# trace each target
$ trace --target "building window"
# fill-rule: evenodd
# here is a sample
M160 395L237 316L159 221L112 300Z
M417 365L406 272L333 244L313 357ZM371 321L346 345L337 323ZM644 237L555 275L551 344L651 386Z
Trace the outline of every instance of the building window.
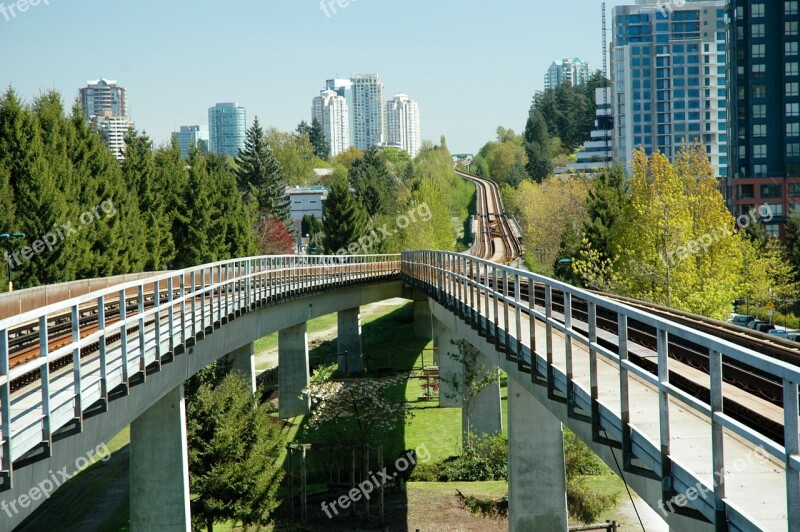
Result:
M781 185L777 184L762 184L760 187L760 198L781 198L782 194Z
M796 82L787 82L785 85L785 92L787 97L797 96L800 95L800 83Z
M796 62L789 62L785 64L785 72L786 76L798 76L800 73L800 63Z
M797 21L786 21L785 24L785 35L790 36L794 36L798 35L799 30L799 26Z
M751 7L751 17L755 18L764 17L765 15L765 3L754 3Z
M753 38L761 38L765 37L765 25L763 24L753 24L751 28L751 33Z
M800 123L793 122L795 123L786 123L786 137L800 137Z
M767 158L767 154L768 152L766 144L758 144L753 146L753 157L757 159L763 159Z
M767 236L771 238L776 239L780 238L780 224L765 224L764 226Z
M754 84L752 87L752 98L766 98L766 86L763 84Z
M800 116L800 103L786 103L785 106L786 112L786 116L793 117Z
M788 191L789 197L791 197L795 198L800 197L800 183L789 183L788 186ZM800 204L793 204L796 205L800 206Z
M754 198L754 185L751 184L747 185L739 185L739 193L738 197L741 199L745 199Z
M788 143L786 146L786 153L787 157L800 157L800 143Z
M765 58L766 54L766 44L753 44L751 48L751 57L754 59L761 59Z
M785 8L785 15L798 15L798 0L787 0L784 2Z
M765 77L766 75L766 65L764 64L753 64L752 67L752 73L754 77Z
M783 208L783 204L779 204L766 204L769 209L772 216L780 217L783 216L784 212Z
M790 56L798 55L799 49L798 43L799 42L796 41L792 42L786 42L785 45L785 55Z
M767 136L767 126L764 124L755 124L757 125L753 125L753 136L757 138L762 138Z
M752 117L757 119L761 119L766 118L766 105L762 104L752 105Z
M765 165L760 164L758 165L754 165L754 176L757 177L766 177L767 173L767 166Z

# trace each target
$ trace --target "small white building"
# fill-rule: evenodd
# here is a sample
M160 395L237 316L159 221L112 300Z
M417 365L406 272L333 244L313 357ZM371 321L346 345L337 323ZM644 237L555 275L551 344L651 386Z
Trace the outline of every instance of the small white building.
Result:
M323 219L323 201L327 199L328 191L326 187L319 185L308 187L288 187L286 191L290 199L291 215L292 220L298 233L301 231L301 223L304 216L308 215L312 215L321 220Z

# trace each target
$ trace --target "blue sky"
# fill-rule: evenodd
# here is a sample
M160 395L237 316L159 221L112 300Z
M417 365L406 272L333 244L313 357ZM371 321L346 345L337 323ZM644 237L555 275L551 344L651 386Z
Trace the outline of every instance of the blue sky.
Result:
M92 78L115 79L126 88L136 128L147 131L157 144L167 141L171 131L188 124L207 124L207 109L216 102L235 101L247 108L249 122L256 113L263 123L288 131L310 116L311 99L318 94L326 78L378 72L385 84L387 100L400 91L419 101L423 138L436 141L444 133L453 152L473 152L493 136L498 124L521 131L533 93L542 88L544 71L554 59L576 55L601 68L600 0L497 0L482 2L471 0L354 0L326 16L318 0L115 0L42 0L38 5L7 19L0 9L0 84L13 87L28 101L47 88L58 90L70 108L79 88ZM609 16L614 5L628 3L618 0L608 2ZM0 0L8 14L12 0Z

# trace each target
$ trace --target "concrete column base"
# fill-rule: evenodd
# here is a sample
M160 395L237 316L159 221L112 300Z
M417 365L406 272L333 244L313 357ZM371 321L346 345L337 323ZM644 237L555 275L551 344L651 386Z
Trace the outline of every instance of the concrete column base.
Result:
M185 406L182 384L170 392L133 422L130 427L130 522L132 531L188 531L191 527Z
M510 374L508 380L509 489L509 530L523 532L535 530L562 531L568 530L566 491L566 477L563 447L563 432L561 422L538 402L528 390Z
M359 307L338 312L338 333L337 348L340 355L338 360L339 370L342 374L359 374L364 372L360 315L360 308ZM348 353L346 361L344 353Z
M279 363L278 368L279 390L279 416L285 419L310 413L310 399L302 394L302 390L308 386L310 381L308 347L307 336L307 323L302 324L284 329L279 332Z
M254 346L252 342L228 354L227 356L231 364L230 372L236 372L243 376L250 384L252 392L256 392L256 372L255 367Z

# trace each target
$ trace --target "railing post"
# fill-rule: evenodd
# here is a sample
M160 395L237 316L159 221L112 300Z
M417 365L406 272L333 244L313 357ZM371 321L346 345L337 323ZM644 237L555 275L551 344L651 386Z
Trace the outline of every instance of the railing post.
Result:
M671 443L670 439L669 394L667 387L669 383L668 350L668 332L658 327L657 334L659 396L660 443L661 459L661 466L662 488L665 500L669 499L673 488L670 453Z
M632 447L630 417L629 380L629 373L624 364L629 360L628 341L628 325L627 316L618 312L618 337L619 355L620 403L623 459L623 468L630 466L632 459Z
M597 344L597 308L595 302L591 301L588 304L588 328L589 350L590 377L591 409L593 432L596 436L601 428L601 422L599 406L599 383L598 370L597 351L595 347Z
M521 281L520 276L516 273L514 280L514 288L515 296L514 300L515 316L516 351L516 355L518 363L518 366L523 362L523 338L521 330ZM533 319L531 315L531 320Z
M552 392L555 388L554 376L553 339L552 312L552 288L549 284L545 284L545 319L546 317L545 331L547 367L547 383L548 389Z
M191 338L196 341L197 337L197 326L198 318L196 310L197 292L196 281L196 277L197 271L192 269L190 280L191 306Z
M532 382L537 382L542 375L538 374L537 342L535 310L535 283L533 277L528 277L528 304L529 326L530 341L531 365L531 378Z
M569 333L573 331L572 314L572 294L565 291L563 294L564 308L564 324L567 332L564 337L567 393L567 403L570 410L570 414L572 413L571 409L575 407L574 384L573 343L572 338Z
M186 294L185 285L185 273L181 271L180 278L179 292L180 302L180 311L181 329L180 333L181 343L185 348L185 343L187 338L186 333L186 302L185 298Z
M498 281L497 266L492 264L492 285L493 307L494 337L493 335L495 350L499 350L500 345L499 322L499 311L498 290L499 286Z
M510 320L509 301L508 303L509 295L509 279L507 270L503 268L503 288L501 292L503 296L504 318L504 344L505 356L507 360L511 358L511 353L510 332L511 328L509 318Z
M13 488L13 476L12 472L13 462L12 458L10 392L10 371L9 356L8 333L7 328L0 330L0 375L5 379L0 386L0 414L2 418L2 471L7 472L8 477L9 487Z
M169 348L169 352L174 358L175 354L175 328L174 323L175 319L174 312L174 293L173 278L169 277L167 281L167 286L168 292L167 301L169 306L168 313Z
M784 436L786 479L788 530L800 530L800 471L795 467L794 462L800 454L800 445L798 419L800 412L800 405L798 401L798 383L784 379L783 384L784 416Z
M723 427L718 421L717 416L723 414L723 381L722 354L712 349L709 353L710 393L710 401L711 413L710 420L712 427L712 462L714 474L713 478L715 501L715 517L717 530L724 530L720 526L726 523L725 508L724 502L726 489L725 484L724 434Z
M105 330L106 326L105 305L105 296L101 295L97 300L98 316L98 327L102 334L98 340L100 375L101 396L106 402L108 399L108 390L107 359L106 335Z
M49 334L47 320L47 316L45 315L39 317L39 338L40 358L43 363L40 367L42 404L43 441L47 443L49 450L52 436L51 423L50 388L50 376L48 360L49 352Z
M144 308L145 308L144 301L144 287L142 283L137 288L137 302L138 324L138 335L139 351L140 369L144 378L146 379L146 369L147 365L145 357L145 331Z
M81 363L80 332L80 313L78 305L74 304L71 310L72 334L72 341L74 345L73 352L73 380L75 399L74 407L75 417L79 428L82 424L82 401L81 378L82 380Z
M120 331L120 339L122 380L126 388L129 386L128 348L127 333L127 325L124 324L127 319L127 306L125 290L124 289L119 291L118 297L119 315L119 319L121 324Z

